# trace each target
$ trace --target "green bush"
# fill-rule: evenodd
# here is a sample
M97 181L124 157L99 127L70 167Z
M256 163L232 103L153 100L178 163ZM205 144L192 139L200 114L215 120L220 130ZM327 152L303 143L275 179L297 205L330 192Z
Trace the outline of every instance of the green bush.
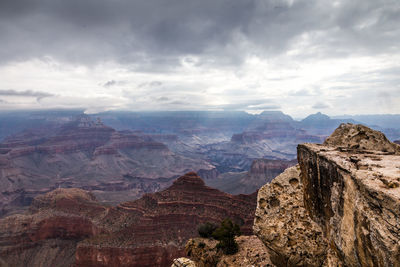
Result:
M207 223L201 224L198 227L198 232L200 236L204 238L208 238L212 237L213 232L217 229L217 225L214 224L209 222L205 222Z
M212 237L213 237L220 242L216 245L218 249L222 249L223 253L228 255L235 254L238 250L238 245L235 240L235 236L237 236L241 235L240 227L229 219L226 219L222 221L220 226L212 233Z

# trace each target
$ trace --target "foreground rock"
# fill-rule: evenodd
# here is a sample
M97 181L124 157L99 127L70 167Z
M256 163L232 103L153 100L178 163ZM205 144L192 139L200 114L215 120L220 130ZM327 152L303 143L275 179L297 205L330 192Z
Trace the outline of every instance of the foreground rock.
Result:
M341 124L322 145L314 144L303 144L298 146L298 158L299 166L290 168L259 190L254 227L255 234L261 239L268 249L273 263L279 266L400 266L400 159L399 146L391 142L381 133L361 125Z
M346 266L400 266L400 163L399 146L388 141L384 135L361 125L342 124L323 145L309 144L298 145L298 159L301 169L301 179L303 184L305 206L312 219L318 223L332 249L328 256L339 264Z
M195 263L191 260L183 257L177 259L174 259L172 266L171 264L171 267L197 267Z
M352 124L348 123L346 124L341 124L325 141L323 145L333 147L340 147L352 149L381 151L391 153L400 154L400 147L396 144L389 141L384 134L378 131L373 130L363 125L357 124Z
M221 250L216 249L218 241L204 238L197 238L189 240L186 245L186 252L188 256L196 262L196 266L201 267L213 266L222 267L236 267L259 266L270 267L274 266L270 260L268 251L264 244L255 236L240 236L235 239L238 244L239 250L235 255L224 255Z
M255 210L256 194L233 196L212 188L205 186L201 178L194 173L189 173L176 180L172 186L160 192L149 194L135 201L126 202L114 207L106 207L97 202L93 194L79 189L58 189L35 198L28 214L11 216L0 220L0 261L15 266L88 266L171 266L172 259L184 256L184 247L188 239L197 235L197 225L207 221L218 223L227 217L242 225L241 231L250 235Z
M321 229L309 216L304 206L303 193L303 186L300 180L300 170L298 165L286 170L269 184L264 185L258 192L257 208L255 213L254 232L264 243L267 247L271 256L272 262L279 266L321 266L325 261L326 257L327 245L322 233Z

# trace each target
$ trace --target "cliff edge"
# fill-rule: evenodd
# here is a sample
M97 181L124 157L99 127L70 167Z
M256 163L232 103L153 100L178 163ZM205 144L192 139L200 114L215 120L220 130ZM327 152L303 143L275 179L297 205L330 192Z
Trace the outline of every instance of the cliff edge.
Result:
M341 124L323 144L302 144L298 146L298 166L289 169L259 190L255 220L253 228L255 233L268 248L272 262L278 266L400 266L400 146L391 142L381 133L361 125Z

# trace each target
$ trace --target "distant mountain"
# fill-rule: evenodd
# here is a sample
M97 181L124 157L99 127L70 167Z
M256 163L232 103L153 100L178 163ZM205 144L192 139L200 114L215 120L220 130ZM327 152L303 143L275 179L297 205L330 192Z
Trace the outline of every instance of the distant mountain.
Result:
M6 137L17 133L27 129L38 128L46 128L50 127L54 125L60 125L69 121L73 120L73 118L81 114L83 114L83 110L49 110L37 111L23 110L21 111L0 111L0 141Z
M322 112L318 112L318 113L310 115L301 121L300 120L299 127L301 128L312 134L319 135L323 135L327 136L333 131L342 123L358 123L354 120L345 118L341 119L333 119L326 115L321 113Z
M106 126L100 121L94 121L86 115L81 115L77 120L69 122L59 127L51 128L47 133L43 133L44 129L24 132L20 134L6 138L4 142L0 144L0 211L6 212L12 207L17 207L29 205L30 199L39 193L46 192L58 187L74 187L94 190L100 199L115 202L140 197L143 193L157 191L171 183L179 174L191 171L198 171L205 177L215 177L217 173L214 166L204 160L188 158L174 153L164 144L156 141L149 136L130 132L119 132L110 127ZM104 194L110 190L111 194ZM120 193L113 194L113 190Z
M233 196L204 185L202 179L194 173L188 173L175 181L169 188L156 193L148 194L137 200L123 203L114 207L102 206L91 193L78 189L58 189L35 198L27 214L11 216L0 220L0 264L7 264L11 266L112 266L171 266L172 259L184 255L184 246L188 239L198 235L197 228L200 223L210 222L217 223L228 217L240 225L243 234L251 234L256 204L256 194Z

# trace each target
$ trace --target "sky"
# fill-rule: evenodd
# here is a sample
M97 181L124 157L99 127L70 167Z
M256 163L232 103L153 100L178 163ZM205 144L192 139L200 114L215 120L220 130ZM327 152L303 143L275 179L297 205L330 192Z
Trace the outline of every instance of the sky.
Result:
M201 0L0 0L0 110L22 109L83 108L88 113L112 110L240 110L255 113L265 110L280 110L294 117L301 117L320 111L328 115L400 113L400 0Z

